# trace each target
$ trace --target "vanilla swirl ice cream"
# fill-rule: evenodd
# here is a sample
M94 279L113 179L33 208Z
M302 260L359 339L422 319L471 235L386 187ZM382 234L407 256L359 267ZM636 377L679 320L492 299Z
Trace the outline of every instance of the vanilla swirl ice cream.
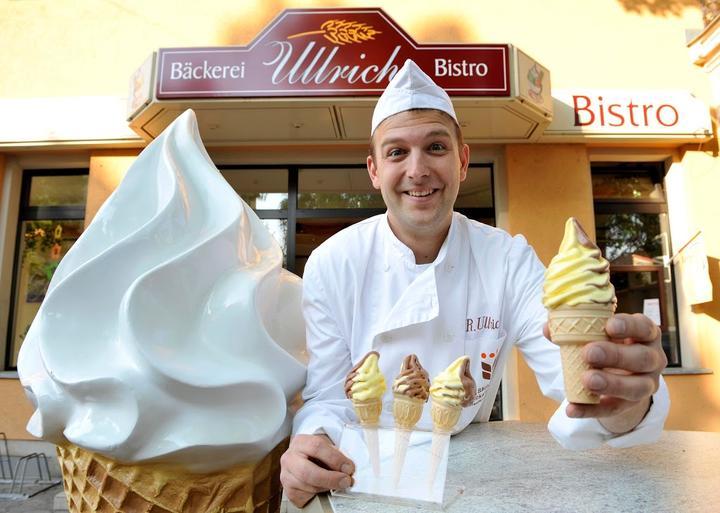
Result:
M58 266L43 303L20 351L18 366L21 382L36 408L27 426L31 434L58 444L71 443L123 463L160 462L181 465L195 472L207 472L237 464L258 461L291 432L288 403L303 386L305 377L304 330L300 306L301 280L282 269L282 250L258 218L219 174L202 145L193 111L186 111L140 154L117 189L105 203L94 220Z
M379 400L383 395L387 387L384 377L380 371L378 362L379 356L378 352L372 351L365 356L362 360L355 365L346 378L345 389L346 396L352 400L359 401Z
M461 356L454 361L443 371L433 379L430 389L430 395L435 402L458 408L470 406L474 400L476 385L469 369L469 356Z
M615 302L614 286L610 283L609 263L602 255L600 250L592 241L579 224L575 218L571 217L566 221L563 239L557 254L551 261L545 276L543 303L547 308L556 308L562 305L575 306L581 304L601 304L610 305Z

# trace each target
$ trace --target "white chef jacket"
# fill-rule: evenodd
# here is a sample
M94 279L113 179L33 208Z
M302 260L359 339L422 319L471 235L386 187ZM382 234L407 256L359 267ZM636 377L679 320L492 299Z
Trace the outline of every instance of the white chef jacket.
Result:
M617 447L652 442L660 436L669 408L669 394L662 378L648 415L632 432L617 437L608 431L595 419L572 419L566 416L559 348L543 337L542 328L548 317L541 300L545 269L526 240L454 213L448 235L433 263L417 266L413 252L393 235L385 213L365 220L335 234L312 253L304 269L303 302L309 358L307 383L303 393L304 404L294 418L294 434L326 434L338 445L343 424L357 421L350 401L344 396L344 382L349 371L369 350L380 352L379 365L389 387L383 398L381 425L392 427L392 383L406 354L416 354L432 379L459 356L469 355L472 374L478 387L475 404L464 409L454 432L462 431L473 419L488 421L506 360L513 344L519 348L546 396L563 402L549 422L549 430L564 447L579 449L596 447L605 442ZM416 427L420 429L433 429L428 406Z

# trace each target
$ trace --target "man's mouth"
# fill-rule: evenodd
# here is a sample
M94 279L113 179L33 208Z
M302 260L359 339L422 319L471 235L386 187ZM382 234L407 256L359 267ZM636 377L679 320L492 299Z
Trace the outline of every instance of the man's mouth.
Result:
M416 191L406 191L406 195L407 194L413 197L426 197L432 194L437 190L435 189L426 189L428 190Z

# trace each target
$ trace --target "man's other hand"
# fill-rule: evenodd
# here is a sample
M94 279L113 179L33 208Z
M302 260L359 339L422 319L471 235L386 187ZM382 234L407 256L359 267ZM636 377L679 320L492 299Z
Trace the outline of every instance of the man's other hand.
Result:
M317 493L334 489L343 489L352 486L352 476L355 470L353 462L338 450L326 435L296 435L291 441L288 449L281 458L281 472L280 479L288 499L296 506L300 508L307 504Z

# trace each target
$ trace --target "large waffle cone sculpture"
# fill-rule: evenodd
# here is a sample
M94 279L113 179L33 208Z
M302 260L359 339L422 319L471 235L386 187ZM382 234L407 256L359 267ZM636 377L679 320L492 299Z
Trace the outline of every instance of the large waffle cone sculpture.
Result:
M605 329L605 324L613 312L613 305L582 304L575 306L564 306L549 310L548 326L552 341L560 347L566 397L571 402L585 404L597 404L599 400L599 395L589 391L582 385L581 378L583 372L591 368L583 359L582 352L584 345L591 341L604 340L608 339Z
M279 511L282 493L279 477L280 471L280 458L289 445L287 439L275 447L271 453L255 464L237 466L218 472L207 474L191 473L177 467L158 464L122 464L72 445L58 446L58 454L70 513L257 513L262 512L275 513Z

